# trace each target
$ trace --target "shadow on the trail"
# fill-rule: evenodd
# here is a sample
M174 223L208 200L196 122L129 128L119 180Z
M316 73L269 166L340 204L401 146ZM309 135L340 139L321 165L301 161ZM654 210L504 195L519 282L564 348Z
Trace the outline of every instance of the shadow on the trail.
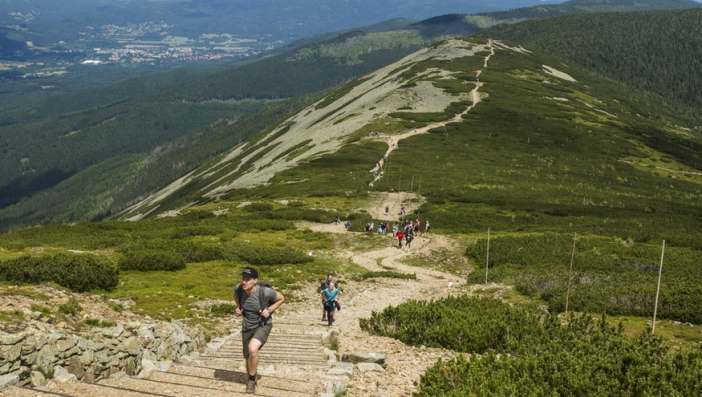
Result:
M214 378L218 380L237 383L246 384L248 379L248 375L244 372L240 372L221 369L215 369ZM256 377L260 380L260 375Z

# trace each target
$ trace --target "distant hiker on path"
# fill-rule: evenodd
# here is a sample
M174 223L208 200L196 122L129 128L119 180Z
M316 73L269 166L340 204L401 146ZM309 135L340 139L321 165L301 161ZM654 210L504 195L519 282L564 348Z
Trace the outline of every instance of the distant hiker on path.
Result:
M412 241L413 241L414 237L414 233L410 228L410 232L406 235L406 249L410 249Z
M431 227L429 222L430 221L426 220L425 229L425 234L428 233Z
M335 321L334 316L334 312L336 309L341 310L341 308L338 302L338 297L341 293L341 291L335 288L337 284L333 281L328 283L328 287L322 291L322 296L328 320L328 326L332 326L333 322Z
M345 223L345 227L347 231L350 231L351 227L351 223L352 222L348 221Z
M257 369L259 362L259 351L266 342L272 328L272 314L284 301L284 296L271 288L258 284L258 273L256 269L249 267L243 269L241 283L236 285L234 289L234 297L237 307L235 313L236 317L243 317L242 326L242 337L243 353L246 363L248 378L246 385L246 393L255 393Z
M398 249L401 249L402 247L402 239L404 238L404 234L401 230L397 232L396 236L398 240Z
M323 311L322 320L320 321L325 321L327 318L327 312L325 304L326 300L323 291L329 288L329 285L333 283L336 287L338 284L333 278L333 273L331 272L327 272L326 277L321 283L320 288L321 293L322 291L322 307Z
M386 215L389 211L389 205L386 205L385 210Z

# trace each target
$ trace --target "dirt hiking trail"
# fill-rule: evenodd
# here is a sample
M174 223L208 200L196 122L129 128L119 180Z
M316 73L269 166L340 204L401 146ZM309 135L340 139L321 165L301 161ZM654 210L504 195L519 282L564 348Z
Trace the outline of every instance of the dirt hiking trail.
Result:
M407 346L394 339L369 335L359 327L359 318L369 318L373 312L411 300L427 300L467 291L455 275L432 269L410 266L401 261L415 255L431 255L439 250L463 251L463 247L448 237L430 233L416 238L408 248L397 249L397 239L375 233L366 234L347 232L343 225L300 223L299 227L337 235L341 238L372 239L375 248L363 250L342 250L335 253L340 260L348 260L370 271L392 271L416 274L416 280L377 278L364 281L344 281L341 287L343 294L339 300L343 310L336 313L336 322L331 328L321 321L321 299L317 287L325 275L311 275L301 302L285 303L275 316L273 331L261 354L257 395L276 396L314 396L333 397L335 392L346 390L347 396L410 396L416 389L414 383L425 370L440 358L447 359L455 355L449 350ZM50 395L122 397L141 396L244 396L245 367L241 352L240 319L227 319L230 334L212 341L196 360L180 363L162 363L160 367L134 377L116 376L94 383L52 380L44 391L11 387L0 395L21 397ZM336 360L348 353L378 353L386 356L386 367L363 368ZM338 352L328 349L331 335L337 338ZM448 280L456 284L449 288Z
M331 327L321 320L322 309L319 285L325 275L309 274L309 282L298 295L302 301L284 303L274 317L273 330L267 343L261 351L258 386L255 395L288 397L311 396L333 397L337 393L345 391L348 397L385 396L411 396L422 373L440 358L447 359L455 356L454 352L444 349L408 346L394 339L369 335L359 327L359 318L370 318L373 312L412 300L428 300L471 291L454 275L434 269L406 265L403 261L417 255L431 258L435 253L446 250L461 254L465 247L448 237L431 233L416 237L409 248L397 249L397 239L372 232L363 237L373 242L372 248L342 249L331 254L372 271L391 271L416 274L416 280L388 278L374 278L363 281L346 281L341 284L342 296L338 299L343 309L336 314L336 323ZM241 351L240 319L232 318L225 321L230 333L209 343L207 349L186 362L165 362L138 376L115 376L92 384L72 379L65 381L51 380L43 390L11 387L0 393L4 396L93 396L116 397L155 396L169 397L180 396L201 397L244 396L245 367ZM375 193L366 207L367 212L375 219L398 222L400 206L404 204L409 215L424 202L419 195L403 193ZM484 85L479 80L470 94L473 102L465 111L449 120L390 137L386 160L402 139L457 121L481 101L479 89ZM337 360L347 353L374 353L386 356L386 365L355 365ZM359 239L360 233L347 232L343 225L300 223L299 227L336 235L340 238ZM494 50L490 40L491 54L485 57L485 68ZM384 162L371 171L382 169Z

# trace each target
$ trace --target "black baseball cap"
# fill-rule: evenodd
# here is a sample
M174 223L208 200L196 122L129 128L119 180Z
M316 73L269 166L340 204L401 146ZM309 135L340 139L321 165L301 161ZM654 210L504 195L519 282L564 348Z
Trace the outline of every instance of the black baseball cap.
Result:
M251 267L247 267L243 269L242 273L242 277L251 278L258 278L259 275L258 274L257 270Z

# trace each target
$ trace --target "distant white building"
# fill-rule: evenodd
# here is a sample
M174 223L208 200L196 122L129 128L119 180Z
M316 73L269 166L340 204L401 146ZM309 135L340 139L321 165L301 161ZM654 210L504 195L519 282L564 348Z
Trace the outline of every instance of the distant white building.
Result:
M86 60L82 62L81 63L81 64L86 65L86 64L90 64L97 65L102 63L102 61L98 60Z

